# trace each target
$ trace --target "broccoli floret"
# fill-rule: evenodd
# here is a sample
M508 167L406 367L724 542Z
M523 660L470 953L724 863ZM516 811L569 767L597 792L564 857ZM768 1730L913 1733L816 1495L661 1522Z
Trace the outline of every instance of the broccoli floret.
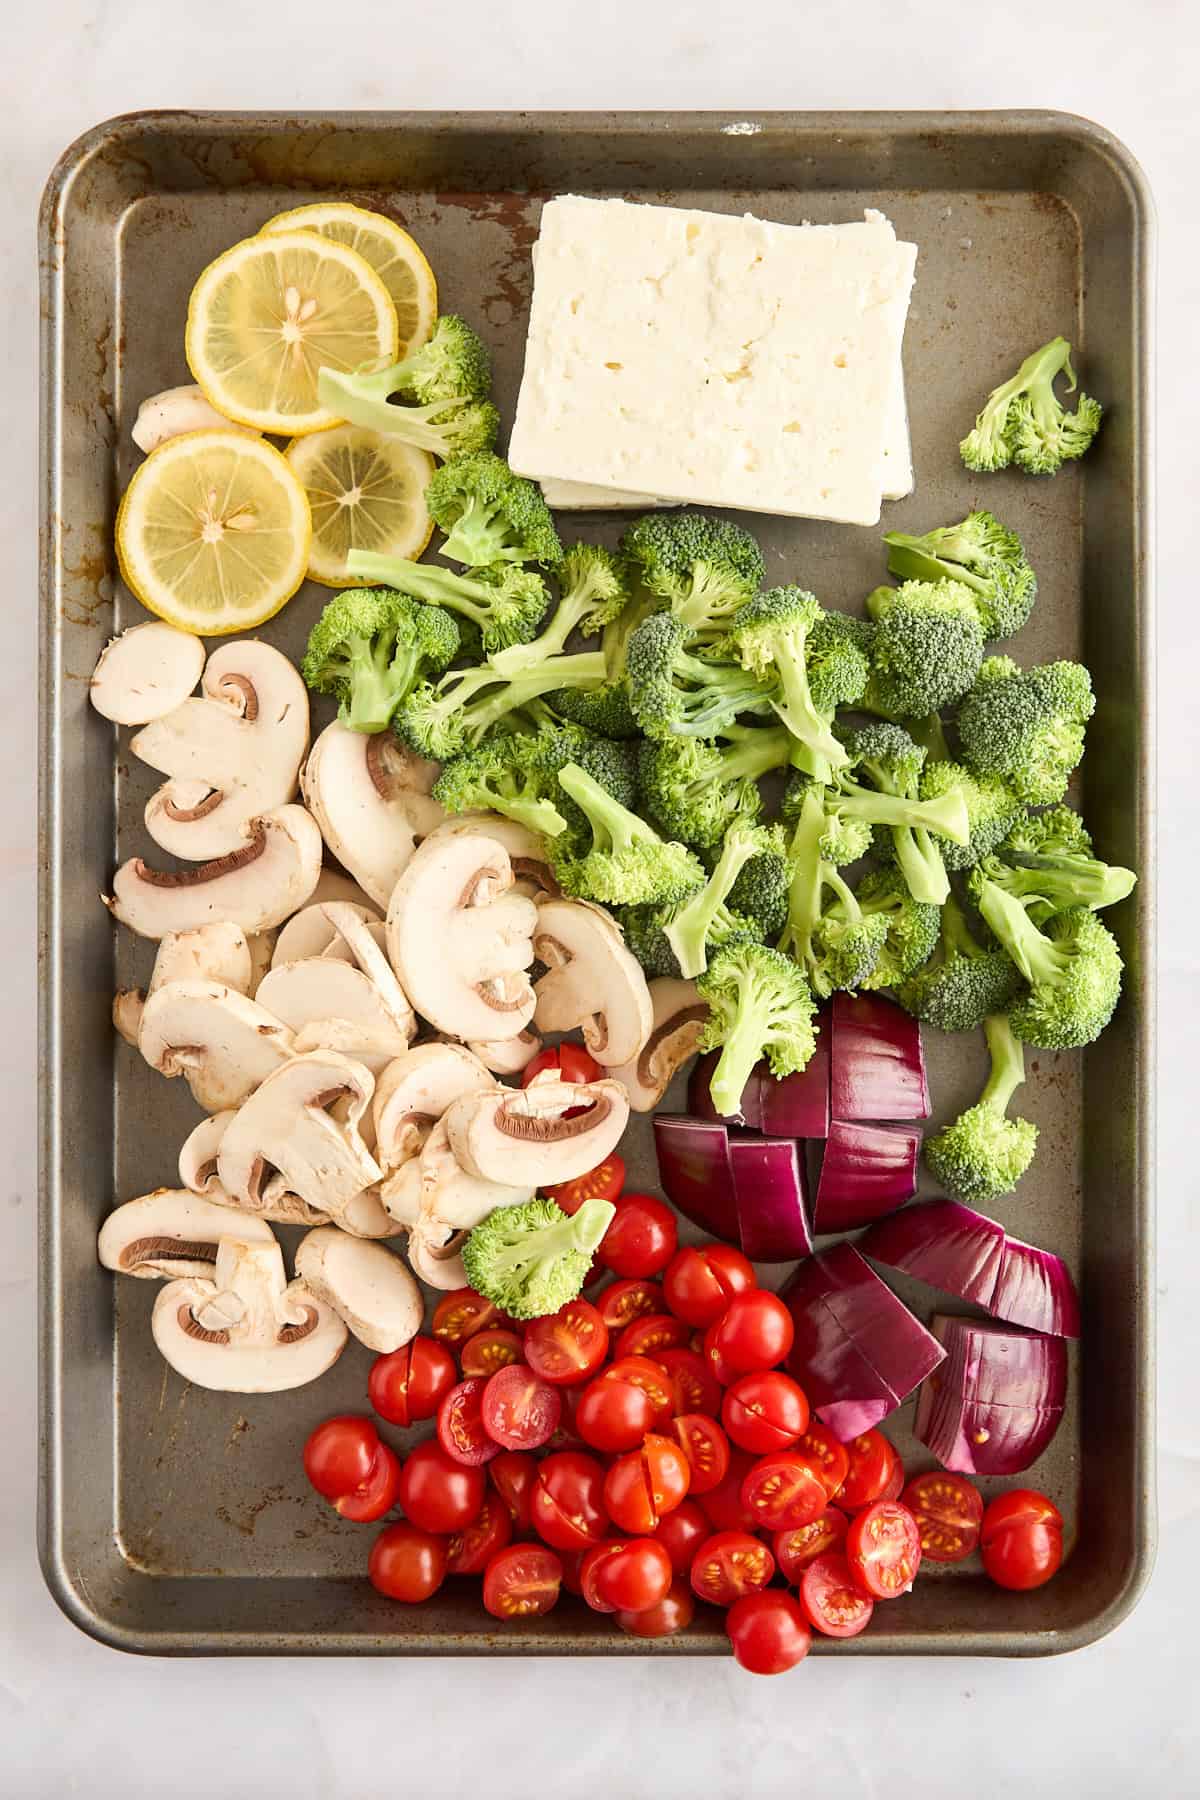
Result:
M836 868L823 858L820 847L826 824L821 788L813 784L807 793L788 850L790 877L787 920L779 944L803 967L813 992L823 999L836 989L854 989L865 983L878 962L887 936L888 922L882 914L869 918ZM826 905L826 891L833 897Z
M449 399L486 400L491 389L491 364L487 347L470 326L458 315L441 315L428 341L410 352L402 360L376 375L359 375L354 378L364 394L373 394L384 400L396 392L424 404Z
M754 855L770 846L769 836L749 823L734 822L728 830L717 862L706 884L683 900L664 923L666 937L675 953L682 976L693 979L706 969L709 948L728 943L732 937L753 939L758 935L753 924L732 911L727 904L729 893L740 873Z
M603 657L598 652L548 659L546 664L511 681L502 681L489 666L451 671L438 684L420 683L397 711L392 724L398 736L420 754L440 761L455 757L480 742L486 733L509 715L548 690L564 685L585 685L603 678Z
M833 789L823 797L827 802L825 830L821 840L821 855L829 862L838 867L856 862L873 847L873 827L869 821L836 810L838 789ZM806 798L814 786L824 786L799 770L794 770L789 777L781 800L780 813L786 823L793 825L798 821Z
M995 854L986 856L972 874L970 886L977 895L985 879L993 882L1024 904L1032 920L1039 925L1055 914L1079 906L1098 911L1126 898L1136 883L1134 871L1108 864L1091 854L1091 839L1078 815L1062 805L1042 815L1025 815L1018 826L999 844Z
M727 903L731 911L751 924L759 937L765 941L776 940L782 933L786 924L790 883L790 870L787 858L787 839L782 827L776 825L759 829L766 845L749 859L729 891Z
M542 577L535 571L511 564L459 574L440 567L374 552L352 551L347 559L350 574L383 581L409 595L435 605L443 606L466 618L480 629L485 650L498 650L533 639L549 600Z
M1011 1192L1033 1161L1039 1133L1036 1126L1024 1119L1005 1116L1013 1095L1025 1078L1022 1046L1007 1016L991 1015L983 1022L991 1063L989 1078L977 1103L962 1113L951 1125L924 1143L925 1162L934 1176L948 1192L971 1206L989 1202Z
M720 745L693 738L646 739L638 746L638 795L643 808L666 834L702 850L719 844L729 826L737 819L754 820L762 806L757 777L788 762L792 743L786 730L727 727L728 742Z
M794 764L818 780L828 780L831 771L846 765L846 753L830 729L836 705L853 703L864 691L869 670L863 654L846 639L826 634L819 680L827 705L818 707L809 681L809 638L824 614L813 594L794 586L773 588L751 600L734 615L725 642L747 670L765 684L779 689L771 698L774 709L796 742Z
M670 611L654 614L639 625L629 640L626 657L626 677L630 707L646 736L662 739L674 735L712 738L741 713L767 714L773 709L770 691L742 669L693 655L688 649L688 628Z
M1004 776L1016 795L1029 806L1062 800L1070 775L1083 755L1085 728L1095 706L1089 673L1081 664L1063 660L1022 671L1009 658L996 657L985 660L976 682L959 710L958 727L964 761L975 773Z
M425 498L428 513L447 536L439 552L450 560L478 569L505 562L552 564L562 557L562 547L540 488L534 482L515 475L505 460L487 450L450 458L426 485Z
M608 682L594 689L558 689L547 696L547 702L562 718L572 721L591 733L615 740L630 740L640 736L640 726L630 706L627 686L624 680Z
M870 708L896 718L924 717L960 699L971 687L978 674L984 653L984 636L971 590L959 582L942 580L934 582L905 581L900 588L878 587L868 596L866 605L877 626L873 647L871 676L866 695Z
M845 745L851 768L836 775L827 800L827 811L890 829L894 853L914 899L940 906L949 892L949 881L934 835L962 844L969 840L969 822L965 796L955 786L930 801L919 799L919 781L927 753L898 724L878 722L846 735ZM855 773L865 776L867 787L851 778Z
M939 939L935 954L897 989L896 998L915 1018L944 1032L955 1033L977 1029L988 1015L1006 1011L1024 985L1021 973L1009 955L992 940L991 947L983 947L972 934L955 896L951 893L941 910Z
M976 511L957 525L934 529L919 536L898 532L885 533L889 572L905 581L932 582L951 580L971 590L984 638L1005 638L1019 631L1028 619L1036 598L1037 582L1018 535L1001 524L990 512Z
M1014 1030L1023 1041L1047 1049L1078 1048L1095 1040L1109 1022L1120 994L1122 961L1115 938L1090 910L1079 906L1052 916L1043 932L1033 922L1025 906L992 881L980 882L978 900L982 916L1029 983L1029 992L1017 1000L1009 1011Z
M508 677L549 655L563 652L573 629L590 637L620 616L630 597L626 568L614 554L596 545L577 544L564 555L556 570L561 597L550 622L532 643L512 647L493 656L493 666Z
M1101 405L1081 392L1075 413L1067 413L1054 394L1054 381L1061 372L1066 376L1069 391L1075 391L1076 383L1070 359L1071 345L1060 335L1025 359L1012 379L993 390L959 449L965 466L976 473L1004 469L1011 461L1030 474L1055 474L1064 462L1085 454L1100 426Z
M779 1078L805 1068L815 1049L814 1003L806 981L797 965L779 952L757 944L742 944L720 950L696 985L710 1009L701 1040L702 1049L722 1049L710 1082L710 1093L717 1112L727 1117L739 1112L742 1093L756 1062L765 1055L772 1074Z
M869 988L894 987L927 962L938 940L942 908L914 899L898 869L886 866L869 872L856 889L856 899L862 914L869 918L878 916L885 921L887 930L878 958L862 985Z
M731 521L693 512L662 512L634 521L621 540L621 550L634 567L643 586L660 602L665 601L692 637L719 633L737 609L755 593L763 578L765 565L760 547L745 529Z
M423 605L404 594L388 588L358 588L341 592L328 601L312 629L301 668L305 682L312 691L337 695L341 723L365 734L386 730L398 706L423 676L442 674L459 650L458 626L450 614L436 607Z
M566 1215L554 1201L540 1196L522 1204L497 1207L470 1232L461 1252L469 1284L513 1318L532 1319L554 1313L578 1295L591 1269L593 1254L616 1213L611 1202L587 1199L573 1215Z
M1056 805L1039 812L1022 811L1005 838L1005 853L1015 856L1092 856L1093 840L1080 814L1067 805Z
M385 396L369 386L381 378L368 375L340 374L326 366L318 372L318 392L321 404L340 418L378 433L396 438L443 459L492 449L501 423L498 412L489 400L443 399L422 406L390 404Z
M927 760L922 769L919 792L923 801L938 798L953 790L961 792L966 805L970 837L965 845L946 842L939 846L945 867L953 871L972 867L996 847L1023 812L1022 804L1002 776L975 774L954 760Z
M649 979L680 976L680 968L674 951L666 936L664 918L669 918L671 909L655 904L616 908L618 920L624 932L627 946Z
M577 751L576 734L566 728L529 733L492 731L476 748L447 761L433 789L433 797L451 814L473 811L495 811L549 837L561 834L568 825L555 803L559 793L556 770Z
M580 809L586 824L586 833L569 831L549 845L555 875L566 892L606 904L635 905L642 903L675 901L705 882L703 867L683 844L663 840L653 828L622 804L577 763L567 763L559 772L560 788Z

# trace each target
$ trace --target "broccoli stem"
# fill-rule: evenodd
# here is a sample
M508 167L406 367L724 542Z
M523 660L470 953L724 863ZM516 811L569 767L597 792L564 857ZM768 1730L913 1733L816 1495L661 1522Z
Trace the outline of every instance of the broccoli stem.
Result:
M1005 1114L1013 1095L1025 1079L1023 1048L1006 1015L994 1014L984 1020L984 1031L991 1060L991 1071L977 1104L1001 1116Z
M572 1251L580 1251L590 1254L597 1248L615 1214L615 1207L610 1203L596 1198L584 1202L573 1216L564 1214L561 1221L526 1234L512 1244L498 1248L492 1253L491 1268L495 1277L504 1277L535 1263L555 1260Z
M1028 982L1035 986L1055 981L1065 968L1065 958L1034 924L1021 902L992 881L986 879L981 885L979 899L980 913Z
M447 569L376 552L353 551L349 568L352 574L395 587L417 599L446 606L469 618L482 628L490 622L496 596L494 588Z
M798 744L792 762L818 781L827 783L834 771L847 765L850 760L844 747L833 734L827 721L818 711L812 699L807 673L806 654L808 632L806 628L795 625L781 635L780 653L775 659L783 700L773 702L774 709Z
M976 429L981 438L990 445L1003 436L1012 402L1027 392L1036 418L1045 430L1053 430L1058 424L1058 408L1053 396L1053 382L1060 372L1066 372L1069 391L1075 390L1075 379L1070 360L1070 343L1060 335L1026 358L1011 379L990 393L978 418Z
M729 782L746 777L756 778L788 763L793 753L794 740L786 728L758 728L729 725L721 734L730 740L731 749L722 751L722 782Z
M628 851L636 842L662 842L661 838L642 820L619 802L577 764L568 762L558 773L559 785L583 810L592 829L596 848L616 852Z
M985 954L969 929L965 915L955 895L951 891L943 904L941 927L943 942L946 948L958 956L976 958Z
M752 831L733 828L727 833L719 859L707 884L686 902L666 927L665 935L675 953L683 977L690 979L706 971L708 938L713 925L725 910L725 902L740 872L756 852L756 838Z
M742 973L738 979L738 995L736 1012L710 1081L710 1094L717 1113L727 1117L740 1111L741 1098L754 1067L762 1055L772 1008L772 994L750 973Z
M417 658L415 652L396 650L395 633L381 633L377 640L356 636L347 641L350 664L350 700L339 709L342 721L351 729L364 734L374 734L387 729L397 706L412 684Z
M898 863L914 900L942 906L950 894L950 883L941 855L927 829L902 826L893 828L892 837Z
M835 790L832 799L833 810L845 817L858 818L871 825L918 829L945 837L956 844L967 845L971 836L965 797L959 785L929 800L919 800L860 787L855 783L844 783Z
M790 952L802 966L810 967L812 938L820 917L823 879L828 870L821 856L820 846L826 823L824 804L819 790L813 788L805 797L788 852L792 872L789 887L787 920L779 947Z
M465 397L447 399L424 406L390 405L388 396L396 390L395 369L390 369L371 375L340 372L326 366L319 371L318 389L321 405L345 420L387 436L396 436L437 456L446 456L446 436L443 427L456 412L470 403Z
M1103 909L1127 897L1137 882L1133 871L1088 857L1028 855L1007 870L1004 877L1005 890L1019 898L1044 902L1053 913L1075 906L1086 906L1093 911Z
M501 680L490 667L477 672L499 684L499 692L472 713L471 732L477 741L484 731L507 715L548 691L599 684L604 679L604 660L601 652L589 652L558 659L553 666L549 663L526 672L509 681Z
M922 719L907 721L905 727L915 742L927 750L927 762L952 761L952 754L946 738L940 715L935 712Z
M607 677L610 681L617 680L624 673L626 654L629 639L638 626L660 608L661 602L652 594L642 591L625 607L620 615L602 629L601 646L606 657Z

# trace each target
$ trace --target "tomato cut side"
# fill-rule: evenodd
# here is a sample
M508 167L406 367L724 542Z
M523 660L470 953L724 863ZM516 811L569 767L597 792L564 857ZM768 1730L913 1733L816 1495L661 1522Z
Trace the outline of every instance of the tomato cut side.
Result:
M690 1340L690 1329L671 1314L647 1314L634 1320L621 1331L615 1347L616 1357L635 1355L658 1358L661 1352L686 1346Z
M620 1358L601 1371L600 1379L627 1382L642 1389L650 1399L654 1412L654 1425L656 1429L666 1429L671 1419L680 1410L678 1389L673 1377L663 1365L650 1358L629 1356Z
M454 1575L474 1575L483 1573L492 1555L509 1544L512 1536L512 1522L507 1507L497 1494L486 1496L479 1512L473 1520L459 1532L450 1535L447 1546L447 1573Z
M741 1252L729 1246L715 1245L687 1246L677 1251L664 1273L663 1286L669 1310L694 1328L706 1329L722 1315L735 1294L752 1289L756 1284L753 1266Z
M858 1585L846 1556L836 1553L827 1553L817 1557L802 1570L799 1585L799 1599L803 1612L813 1628L824 1635L837 1638L851 1638L862 1632L871 1620L875 1601Z
M921 1544L916 1522L911 1512L898 1501L878 1501L854 1516L847 1532L846 1554L856 1580L876 1599L893 1599L910 1590L921 1561Z
M388 1421L404 1427L434 1416L443 1397L455 1383L457 1375L452 1354L443 1344L427 1336L419 1335L397 1351L375 1357L368 1376L368 1394L373 1410Z
M558 1601L562 1580L562 1565L554 1552L539 1545L527 1544L514 1546L496 1552L486 1567L483 1588L483 1603L489 1613L500 1619L545 1615Z
M898 1456L888 1439L878 1430L872 1429L847 1443L848 1471L837 1496L839 1504L850 1513L872 1505L888 1496L886 1491L899 1470L902 1487L903 1473Z
M694 1348L683 1347L656 1351L652 1359L659 1363L675 1381L679 1394L679 1403L682 1411L688 1413L700 1413L716 1418L720 1413L722 1394L721 1386L701 1355Z
M691 1586L698 1597L716 1605L729 1606L743 1595L765 1587L776 1569L773 1554L763 1542L744 1531L723 1531L713 1535L701 1545L693 1560L690 1576Z
M1061 1565L1063 1553L1063 1523L1060 1511L1046 1496L1035 1490L1015 1489L997 1497L986 1508L981 1527L981 1546L985 1570L992 1580L1008 1590L1029 1591L1049 1581Z
M604 1497L605 1471L596 1459L581 1452L567 1451L551 1454L540 1464L532 1495L531 1510L534 1527L547 1544L567 1550L588 1549L603 1539L609 1523Z
M672 1421L671 1430L687 1458L690 1470L690 1494L701 1495L715 1489L728 1473L730 1459L730 1445L721 1427L714 1419L703 1414L680 1414Z
M524 1358L539 1376L555 1385L568 1386L586 1382L602 1366L609 1347L609 1331L597 1308L584 1298L578 1298L567 1303L555 1313L533 1320L525 1332Z
M811 1418L809 1424L797 1441L794 1449L808 1458L820 1473L828 1495L831 1499L838 1495L849 1469L849 1456L846 1448L823 1422Z
M515 1331L499 1326L486 1328L466 1340L460 1353L460 1363L463 1376L489 1378L499 1370L520 1361L524 1353L523 1340Z
M904 1488L901 1498L916 1519L923 1556L933 1561L951 1563L966 1559L978 1545L984 1510L983 1498L977 1489L962 1476L934 1469L912 1478Z
M608 1202L616 1201L621 1192L625 1177L625 1163L617 1153L612 1152L592 1169L565 1182L545 1186L542 1191L556 1202L566 1214L575 1215L587 1200L596 1199Z
M775 1675L794 1668L807 1654L811 1645L811 1631L800 1605L790 1594L772 1591L747 1595L734 1602L727 1615L726 1628L736 1661L749 1672L761 1675Z
M375 1540L368 1559L368 1577L377 1591L394 1600L415 1604L429 1599L440 1587L447 1571L447 1544L445 1538L431 1533L406 1520L387 1527Z
M479 1405L484 1429L491 1441L506 1449L531 1451L545 1445L557 1428L563 1410L560 1391L538 1376L523 1362L501 1368L487 1380Z
M849 1521L839 1508L827 1504L819 1516L804 1525L782 1529L773 1538L773 1550L780 1570L789 1582L797 1585L804 1569L818 1557L833 1552L843 1552Z
M663 1309L663 1292L658 1283L643 1279L623 1279L611 1283L597 1293L595 1304L610 1332L618 1333L637 1318L661 1313Z
M757 1527L773 1531L806 1525L821 1515L827 1504L824 1485L812 1464L795 1452L778 1452L758 1459L745 1476L741 1491L741 1501L745 1513L754 1518Z
M456 1346L460 1345L477 1332L496 1325L507 1325L511 1323L494 1303L469 1287L446 1292L435 1309L431 1328L435 1337L442 1342Z
M473 1467L482 1465L496 1455L501 1447L488 1433L482 1417L482 1398L487 1384L482 1378L474 1377L459 1383L445 1395L438 1409L437 1420L438 1439L447 1455L464 1466Z

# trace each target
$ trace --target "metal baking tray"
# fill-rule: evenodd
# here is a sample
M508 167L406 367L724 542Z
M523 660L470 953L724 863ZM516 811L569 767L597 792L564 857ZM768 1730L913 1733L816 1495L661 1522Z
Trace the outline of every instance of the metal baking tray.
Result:
M187 293L208 260L283 208L334 195L384 210L412 229L436 266L445 308L464 312L493 347L501 412L513 417L540 203L562 190L697 206L791 222L844 220L880 206L921 250L905 355L918 487L885 516L917 530L986 503L1022 532L1042 581L1038 610L1014 649L1023 660L1082 653L1100 695L1081 796L1104 854L1141 870L1135 897L1109 916L1129 963L1125 997L1113 1026L1086 1056L1034 1054L1020 1109L1043 1127L1037 1167L999 1212L1014 1231L1067 1255L1081 1282L1085 1324L1066 1423L1031 1477L1062 1505L1073 1547L1061 1576L1032 1596L993 1589L976 1562L934 1571L838 1653L1044 1653L1074 1648L1110 1630L1136 1600L1153 1558L1152 945L1153 935L1149 360L1152 206L1130 154L1103 129L1073 116L1025 113L761 115L137 115L98 126L66 152L45 189L40 236L42 290L41 1555L56 1600L85 1631L121 1649L181 1653L719 1654L727 1645L715 1613L657 1646L629 1639L567 1597L551 1616L496 1630L468 1585L412 1611L384 1602L362 1578L369 1533L343 1522L305 1486L298 1446L316 1418L364 1404L367 1353L354 1343L319 1387L258 1399L189 1388L158 1359L147 1330L155 1284L113 1279L96 1265L96 1227L113 1203L174 1180L176 1148L196 1115L183 1083L166 1083L113 1038L108 1009L114 987L146 976L150 947L114 930L98 899L117 860L147 848L140 818L151 778L87 704L87 679L105 638L142 615L116 580L110 542L117 499L136 462L128 431L142 396L187 378L182 349ZM1108 408L1096 451L1052 481L967 475L955 448L980 399L1030 348L1059 331L1080 347L1087 386ZM772 575L801 580L832 604L854 606L883 573L878 532L764 517L756 520ZM936 1123L977 1093L984 1050L929 1034ZM324 593L307 588L263 634L295 656ZM637 1179L655 1181L647 1125L631 1139ZM929 1465L907 1435L911 1405L892 1422L898 1447ZM596 517L584 529L610 538L620 526ZM927 1316L934 1296L905 1291Z

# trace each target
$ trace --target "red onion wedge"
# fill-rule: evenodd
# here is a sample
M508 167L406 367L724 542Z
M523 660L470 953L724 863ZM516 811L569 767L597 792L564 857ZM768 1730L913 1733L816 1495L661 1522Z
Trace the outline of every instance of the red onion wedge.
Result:
M843 1242L802 1261L781 1294L792 1315L796 1335L787 1368L807 1392L814 1411L843 1441L858 1436L894 1411L906 1397L945 1357L942 1348L853 1248Z
M813 1223L818 1234L854 1230L902 1207L915 1193L922 1135L918 1126L874 1125L833 1121L830 1126L818 1180Z
M924 1119L931 1109L919 1024L898 1005L874 993L838 993L833 996L831 1043L831 1119L850 1122Z
M733 1134L728 1141L741 1250L753 1261L784 1262L809 1255L813 1248L808 1216L803 1146L791 1138L776 1139Z
M666 1196L684 1215L715 1237L737 1245L740 1240L726 1125L688 1116L654 1114L653 1123L661 1183Z
M804 1070L782 1078L773 1077L765 1060L757 1063L742 1093L739 1113L727 1117L718 1113L710 1097L709 1082L721 1054L712 1051L696 1061L689 1081L688 1104L690 1112L698 1118L756 1130L777 1138L822 1139L827 1135L830 1115L830 1060L831 1027L830 1008L823 1009L818 1018L816 1048Z
M915 1436L951 1471L984 1476L1012 1476L1027 1470L1047 1448L1061 1421L1067 1390L1067 1351L1064 1339L1037 1335L1009 1325L936 1315L931 1330L946 1350L946 1360L920 1391L914 1428Z

